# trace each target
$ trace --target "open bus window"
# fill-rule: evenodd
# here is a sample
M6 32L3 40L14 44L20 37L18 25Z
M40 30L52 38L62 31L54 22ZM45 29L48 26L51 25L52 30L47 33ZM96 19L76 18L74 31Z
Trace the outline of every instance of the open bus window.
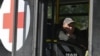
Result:
M70 4L60 5L60 11L59 16L60 14L59 19L61 20L67 17L71 17L75 22L75 27L79 29L81 31L79 35L80 35L79 42L83 41L82 42L81 44L88 50L88 29L89 17L88 12L89 14L89 4L87 3L85 4ZM83 56L85 55L84 53ZM77 44L79 44L78 42ZM80 54L78 55L80 56ZM77 30L77 32L78 32L78 31ZM76 38L77 38L77 37L76 36ZM77 41L77 40L76 39L76 41ZM73 45L73 44L72 43L72 45ZM74 47L73 46L73 48L74 48ZM84 51L83 50L83 52L84 52Z
M72 17L73 19L74 20L75 20L77 24L76 25L77 27L81 29L84 28L88 27L88 19L89 21L88 17L89 19L88 15L89 9L89 5L87 4L69 4L71 5L67 4L69 5L61 5L60 8L60 19L62 19L66 17Z

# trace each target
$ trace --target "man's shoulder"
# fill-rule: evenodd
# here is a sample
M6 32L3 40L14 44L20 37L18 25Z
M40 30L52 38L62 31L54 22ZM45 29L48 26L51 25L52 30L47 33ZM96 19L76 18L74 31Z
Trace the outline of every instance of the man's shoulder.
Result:
M60 41L61 40L67 41L69 38L66 33L62 30L60 30L59 33L58 37Z

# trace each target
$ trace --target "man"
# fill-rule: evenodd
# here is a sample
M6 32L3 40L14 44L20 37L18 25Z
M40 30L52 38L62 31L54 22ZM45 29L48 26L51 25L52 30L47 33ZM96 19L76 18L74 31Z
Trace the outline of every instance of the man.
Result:
M75 37L76 32L75 34L76 29L74 25L75 22L70 18L65 18L63 22L62 28L59 33L59 37L58 35L59 39L59 40L63 40L66 41L70 39L76 39L76 35ZM78 29L77 28L77 30L78 30Z
M67 43L67 44L70 44L70 47L69 48L71 48L72 52L74 51L76 53L78 52L78 54L80 56L81 55L81 56L84 56L84 53L86 48L82 43L83 42L83 38L84 38L83 35L81 34L81 31L75 27L75 21L72 18L66 18L63 20L63 23L62 23L62 29L59 31L58 36L60 42L61 41ZM65 47L64 49L66 49ZM63 46L62 47L63 48ZM59 47L59 46L58 47ZM76 48L77 47L77 48ZM60 48L61 49L61 48ZM73 50L72 49L73 49ZM75 49L75 50L74 50ZM78 49L79 49L79 50ZM81 51L81 52L80 52ZM83 53L82 52L83 52ZM81 54L82 53L82 54Z

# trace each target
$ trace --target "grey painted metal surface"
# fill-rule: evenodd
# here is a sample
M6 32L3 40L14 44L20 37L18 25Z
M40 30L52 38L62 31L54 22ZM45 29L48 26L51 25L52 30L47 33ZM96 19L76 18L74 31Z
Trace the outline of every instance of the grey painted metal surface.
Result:
M11 52L7 51L3 45L1 41L0 42L0 56L11 56Z
M28 3L30 10L30 25L28 34L27 38L24 43L22 48L18 51L17 50L16 56L36 56L36 41L37 37L36 39L37 35L37 17L38 13L37 15L38 11L38 0L26 0Z
M16 56L16 46L17 42L16 44L17 38L17 29L18 17L18 0L14 0L14 9L13 22L13 38L12 51L12 56Z
M93 45L92 53L93 51L92 56L100 56L100 0L93 0L93 28L92 41L92 47Z
M90 5L89 14L89 38L88 43L89 43L88 47L89 51L89 56L92 56L92 35L93 23L93 0L90 0L90 2L89 7Z

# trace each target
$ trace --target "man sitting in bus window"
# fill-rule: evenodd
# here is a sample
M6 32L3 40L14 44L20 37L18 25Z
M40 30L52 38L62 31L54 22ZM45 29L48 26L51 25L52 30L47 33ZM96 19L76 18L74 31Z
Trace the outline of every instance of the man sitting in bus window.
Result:
M83 54L87 48L83 43L84 43L84 39L83 41L84 37L81 32L80 30L75 27L75 21L71 19L73 18L65 18L63 21L62 25L62 29L59 31L58 36L59 40L63 42L69 43L76 46L81 48L83 50ZM73 48L74 48L74 47L73 46Z

